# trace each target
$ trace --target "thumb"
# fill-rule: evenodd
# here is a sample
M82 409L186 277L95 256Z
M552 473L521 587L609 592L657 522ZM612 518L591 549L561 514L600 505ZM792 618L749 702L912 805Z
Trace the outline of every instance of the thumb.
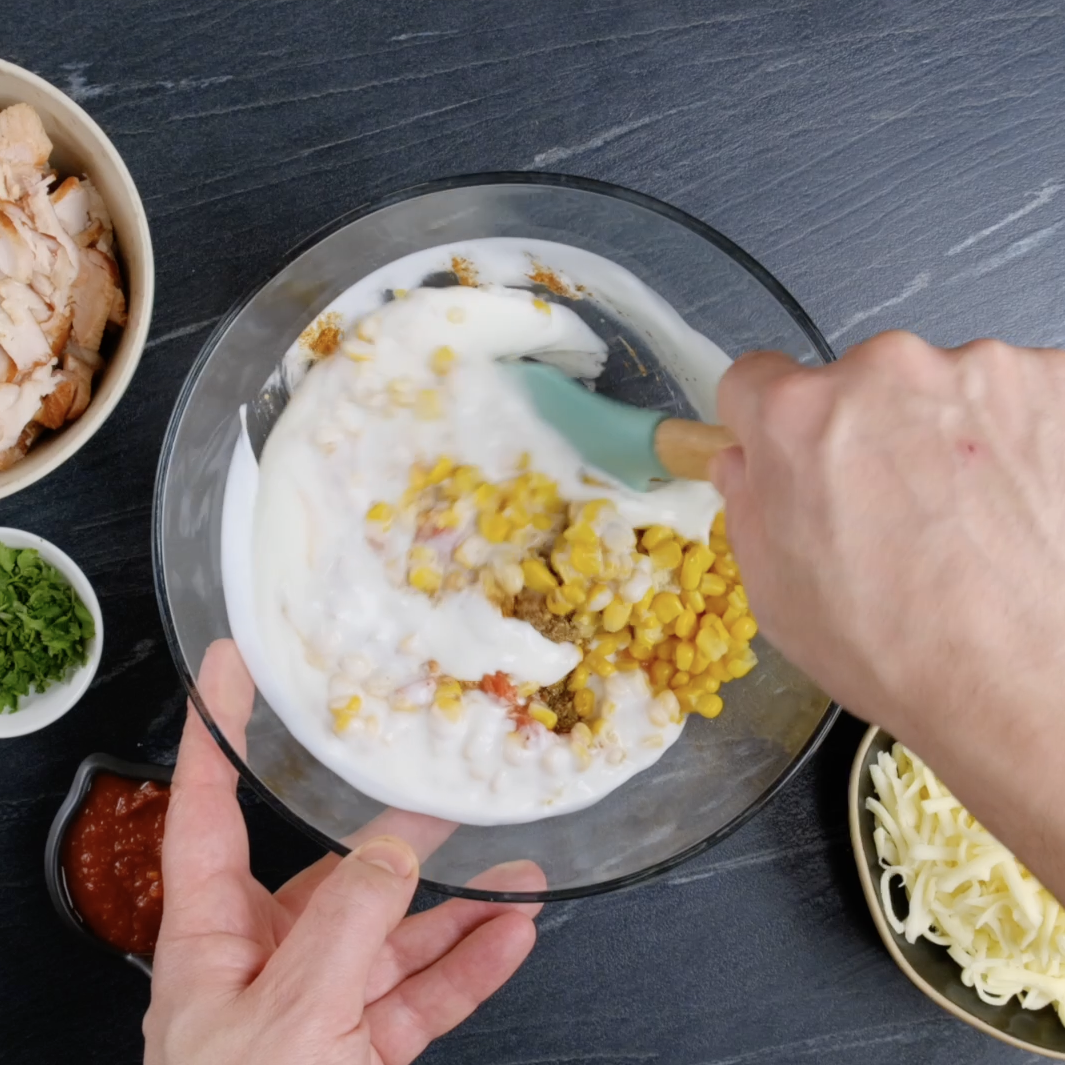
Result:
M372 966L388 937L406 913L418 881L418 859L407 843L395 837L381 836L369 841L347 855L316 888L305 909L251 988L269 1013L290 1009L315 1016L316 1026L340 1035L351 1031L361 1020L366 983Z

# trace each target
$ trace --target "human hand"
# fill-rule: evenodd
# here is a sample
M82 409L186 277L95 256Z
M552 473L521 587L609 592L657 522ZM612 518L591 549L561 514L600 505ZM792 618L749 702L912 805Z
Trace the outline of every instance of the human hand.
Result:
M250 873L247 833L235 793L237 774L190 705L173 782L163 847L164 913L154 961L151 1004L144 1020L146 1065L344 1064L407 1065L435 1038L457 1025L510 977L531 950L536 936L531 918L540 907L453 900L428 911L404 918L417 883L418 862L448 837L454 824L391 810L348 841L353 849L347 857L327 856L271 895ZM241 756L254 688L233 642L220 640L207 650L198 685L216 722ZM471 881L472 887L528 893L545 889L542 871L530 861L497 866Z
M720 455L711 473L726 499L729 535L755 615L768 639L850 710L885 727L925 757L992 831L1002 831L1033 860L1047 841L1015 842L1034 802L1057 804L1052 769L1040 775L1042 751L1065 749L1059 693L1065 685L1065 352L1015 348L984 339L947 351L896 331L860 344L827 369L805 369L778 353L758 352L738 360L721 381L718 403L721 420L735 432L742 447Z

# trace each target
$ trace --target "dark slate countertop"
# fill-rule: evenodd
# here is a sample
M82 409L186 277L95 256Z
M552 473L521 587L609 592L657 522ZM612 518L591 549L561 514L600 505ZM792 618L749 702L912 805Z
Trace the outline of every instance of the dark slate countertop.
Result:
M98 679L80 706L50 729L0 746L0 1062L139 1062L147 980L73 940L53 914L41 879L47 827L80 759L96 749L136 760L173 760L185 703L162 636L152 585L149 532L154 469L167 418L185 374L215 321L306 235L356 205L429 178L480 170L560 170L624 184L669 201L714 225L763 262L796 296L837 349L885 327L911 328L944 345L987 334L1033 345L1065 344L1062 259L1065 254L1065 9L1051 2L779 0L477 0L328 3L323 0L112 0L108 3L5 4L0 54L50 79L84 105L113 139L142 191L155 243L158 288L153 328L141 367L121 405L92 442L58 472L0 506L0 523L34 530L70 552L94 582L106 617L107 643ZM1015 1063L1034 1060L956 1022L916 992L881 949L859 890L846 832L845 783L861 726L844 718L803 773L758 817L712 851L640 889L547 907L534 956L505 990L424 1057L432 1065L869 1063ZM273 886L316 856L315 847L252 798L245 798L256 872Z

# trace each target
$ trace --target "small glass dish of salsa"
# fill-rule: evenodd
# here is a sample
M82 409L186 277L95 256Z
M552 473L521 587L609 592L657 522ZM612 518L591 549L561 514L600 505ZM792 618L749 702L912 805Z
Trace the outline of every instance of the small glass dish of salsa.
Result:
M81 762L71 787L52 824L45 849L45 876L51 900L63 922L77 933L149 975L163 903L163 889L159 857L173 769L165 766L129 763L104 754L92 754Z

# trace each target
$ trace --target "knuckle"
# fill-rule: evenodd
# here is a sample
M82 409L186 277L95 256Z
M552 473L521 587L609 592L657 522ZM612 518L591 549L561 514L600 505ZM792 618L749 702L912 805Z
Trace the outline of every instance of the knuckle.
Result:
M984 363L994 363L1011 360L1016 356L1017 350L1005 342L994 338L978 338L960 346L955 350L961 357Z
M853 355L860 355L863 360L876 366L885 366L898 367L900 363L910 363L927 359L935 349L922 338L913 333L903 330L890 330L879 334L852 349Z
M785 431L793 426L811 408L815 396L822 388L822 381L816 375L797 371L779 376L768 382L763 393L761 405L761 414L765 424Z

